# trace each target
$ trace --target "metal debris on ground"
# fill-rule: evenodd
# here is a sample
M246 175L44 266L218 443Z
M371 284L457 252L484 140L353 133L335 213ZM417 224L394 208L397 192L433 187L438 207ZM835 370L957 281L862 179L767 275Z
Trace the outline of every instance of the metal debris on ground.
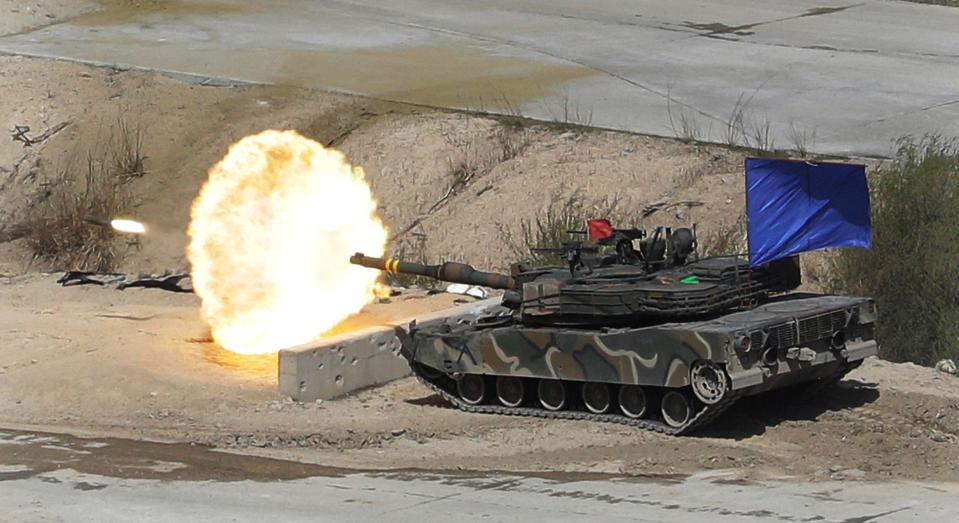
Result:
M30 126L22 125L15 125L11 133L13 140L23 143L23 147L30 147L36 144L42 143L68 126L72 122L66 121L58 124L50 128L35 138L32 138L27 135L31 130Z
M943 359L936 363L935 369L941 372L955 376L959 375L959 369L957 369L957 365L954 360L948 359Z
M28 137L27 134L31 130L29 126L15 125L13 130L11 131L12 137L14 141L18 141L24 144L23 147L29 147L34 144L34 140Z
M684 206L687 209L694 207L702 206L704 202L695 200L688 200L678 201L671 204L668 201L668 197L664 197L650 202L645 205L642 211L642 216L647 217L661 210L669 210Z
M447 293L465 295L471 296L478 299L484 299L488 297L488 291L482 287L469 285L460 283L454 283L447 286L445 290Z
M83 285L87 284L115 286L119 291L131 287L157 288L173 292L193 293L193 288L189 273L172 273L166 272L158 275L154 274L140 273L136 275L128 275L120 273L102 273L82 271L68 271L56 281L63 286Z
M89 284L100 285L116 284L124 279L124 275L119 273L101 273L81 271L68 271L56 281L63 286L69 286Z

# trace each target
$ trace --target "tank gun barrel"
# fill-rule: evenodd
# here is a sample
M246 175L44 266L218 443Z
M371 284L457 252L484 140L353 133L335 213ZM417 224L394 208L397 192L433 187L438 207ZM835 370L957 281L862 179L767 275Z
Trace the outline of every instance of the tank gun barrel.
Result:
M513 278L504 274L479 271L469 265L455 262L448 262L437 265L427 265L403 261L395 259L370 257L360 253L356 253L349 259L352 264L358 265L391 273L414 274L449 282L483 286L498 289L514 289L516 284Z

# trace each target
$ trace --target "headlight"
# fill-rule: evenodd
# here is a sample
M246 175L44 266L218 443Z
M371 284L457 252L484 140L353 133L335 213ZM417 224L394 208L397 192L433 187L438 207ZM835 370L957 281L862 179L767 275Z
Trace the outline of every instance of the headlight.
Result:
M859 305L859 324L865 324L872 323L876 321L878 317L878 311L876 301L870 299Z

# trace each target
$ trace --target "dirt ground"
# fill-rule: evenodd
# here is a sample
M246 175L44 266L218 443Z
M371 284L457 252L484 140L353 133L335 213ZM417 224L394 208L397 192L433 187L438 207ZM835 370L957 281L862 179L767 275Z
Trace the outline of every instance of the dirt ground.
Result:
M23 32L95 10L99 7L95 1L75 0L0 0L0 34L6 35Z
M22 240L0 241L0 427L190 442L226 449L346 467L594 471L633 474L682 474L710 468L733 468L748 477L959 480L959 380L926 368L871 360L819 400L796 404L780 395L743 400L700 436L674 439L616 426L465 414L447 407L410 378L338 401L298 405L278 396L274 357L236 357L213 346L199 317L197 297L154 290L56 286L54 268L32 258ZM737 221L743 206L742 152L670 140L558 126L540 126L285 87L214 87L189 84L157 74L115 70L3 55L0 60L0 123L7 129L28 124L32 137L67 123L60 131L29 148L13 140L0 140L0 234L30 215L59 176L102 142L120 119L142 127L147 173L131 185L140 202L135 215L152 229L118 268L129 273L188 269L183 253L190 204L210 168L239 137L268 128L292 129L340 149L366 171L394 239L393 248L434 259L460 259L489 270L508 266L505 244L519 236L521 222L536 217L551 201L579 194L598 209L613 199L637 215L650 201L676 205L628 225L698 223L702 234ZM0 32L15 32L94 9L92 2L0 1ZM412 294L369 308L364 321L375 322L450 306L454 297Z
M538 471L583 471L637 474L683 474L711 468L736 468L743 478L773 477L877 479L890 478L959 481L959 379L927 368L870 360L838 387L819 399L798 403L781 395L744 399L710 427L695 437L672 438L613 425L467 414L451 408L410 378L339 400L297 405L277 393L275 357L236 357L208 343L194 296L147 289L116 290L92 286L60 288L52 276L38 274L0 279L0 427L207 444L224 449L352 468L401 468ZM415 294L374 308L372 314L403 316L451 304L452 296Z

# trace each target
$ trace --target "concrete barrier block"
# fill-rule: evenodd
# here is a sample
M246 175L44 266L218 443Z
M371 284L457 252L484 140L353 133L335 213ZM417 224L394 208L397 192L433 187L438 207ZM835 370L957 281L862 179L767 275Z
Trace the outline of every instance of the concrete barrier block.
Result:
M280 392L298 401L314 401L318 399L332 399L357 390L379 385L407 376L411 373L407 361L399 355L401 344L396 329L404 329L414 318L404 320L348 333L280 351L278 359L278 380ZM452 318L468 320L500 304L500 298L493 298L419 316L415 318L418 324L423 325Z

